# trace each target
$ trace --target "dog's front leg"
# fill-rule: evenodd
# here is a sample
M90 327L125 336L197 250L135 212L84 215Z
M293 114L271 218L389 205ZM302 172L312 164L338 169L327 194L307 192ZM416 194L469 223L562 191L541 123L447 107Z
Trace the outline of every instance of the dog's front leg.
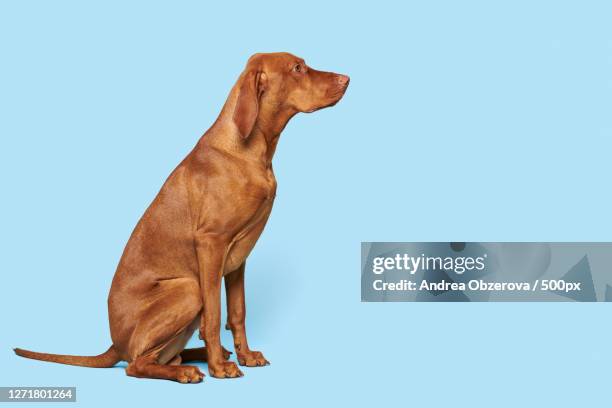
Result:
M220 308L221 282L224 268L225 258L229 242L217 234L196 234L196 248L199 267L200 283L203 301L203 308L200 329L200 336L205 342L208 358L208 367L210 375L217 378L226 378L239 377L243 375L235 363L224 360L222 347L220 341Z
M264 357L261 352L250 350L247 341L245 325L245 318L246 314L244 282L245 264L243 263L237 270L232 272L225 276L225 282L227 298L228 326L232 332L234 340L234 345L239 364L243 366L247 366L251 367L268 365L269 363Z

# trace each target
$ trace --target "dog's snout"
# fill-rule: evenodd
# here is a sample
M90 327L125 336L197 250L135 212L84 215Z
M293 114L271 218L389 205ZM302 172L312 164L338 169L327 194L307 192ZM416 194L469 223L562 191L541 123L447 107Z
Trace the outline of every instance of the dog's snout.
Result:
M341 74L338 74L337 77L337 81L339 85L344 86L348 85L348 84L350 80L349 76Z

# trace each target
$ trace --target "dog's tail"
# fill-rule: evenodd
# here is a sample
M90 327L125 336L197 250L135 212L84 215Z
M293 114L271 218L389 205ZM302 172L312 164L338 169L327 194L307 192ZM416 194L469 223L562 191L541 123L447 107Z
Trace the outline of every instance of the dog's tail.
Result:
M112 345L106 352L96 356L83 356L65 355L42 353L16 348L13 350L16 354L22 357L44 361L72 365L88 367L103 368L113 367L117 362L122 361L118 353Z

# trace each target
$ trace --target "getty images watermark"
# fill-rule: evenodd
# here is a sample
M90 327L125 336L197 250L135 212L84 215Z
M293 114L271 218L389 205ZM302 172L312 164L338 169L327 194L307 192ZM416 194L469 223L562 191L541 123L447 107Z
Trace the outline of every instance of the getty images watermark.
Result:
M541 301L548 302L571 301L581 302L612 301L612 276L609 272L609 266L612 262L612 243L601 242L395 242L361 242L361 300L365 302L452 302Z

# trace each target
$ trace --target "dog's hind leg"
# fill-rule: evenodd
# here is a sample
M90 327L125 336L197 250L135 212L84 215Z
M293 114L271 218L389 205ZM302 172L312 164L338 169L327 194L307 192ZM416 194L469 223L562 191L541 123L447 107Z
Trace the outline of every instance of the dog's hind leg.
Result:
M126 375L142 378L151 378L175 380L182 383L199 382L203 379L204 375L196 366L179 365L182 359L180 354L189 339L199 324L200 314L202 307L199 286L195 280L183 278L160 281L155 287L146 301L146 306L139 316L137 324L131 336L129 347L130 361L126 369Z
M178 365L163 365L157 364L154 356L140 357L130 363L126 369L127 375L142 378L146 378L165 379L177 381L183 383L197 383L202 381L204 375L196 366Z

